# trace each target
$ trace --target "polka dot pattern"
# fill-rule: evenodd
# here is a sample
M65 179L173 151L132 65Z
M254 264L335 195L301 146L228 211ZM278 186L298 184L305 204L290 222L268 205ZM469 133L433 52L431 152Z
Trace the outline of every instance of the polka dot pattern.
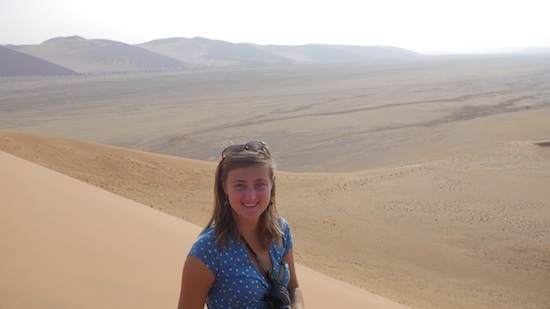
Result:
M210 270L215 275L216 279L208 294L206 302L209 309L228 308L270 308L264 298L269 291L270 285L254 264L244 245L229 236L229 245L222 251L219 245L214 244L215 238L213 225L198 237L189 254L198 257ZM292 249L293 242L289 224L285 219L280 218L284 234L281 248L277 242L273 242L270 247L270 252L275 274L279 271L281 259ZM285 267L282 285L288 285L290 277L287 263Z

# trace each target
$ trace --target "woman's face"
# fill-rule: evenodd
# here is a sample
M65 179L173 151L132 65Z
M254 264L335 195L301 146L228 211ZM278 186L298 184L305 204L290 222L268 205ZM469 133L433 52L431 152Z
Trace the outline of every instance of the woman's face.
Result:
M225 192L228 196L230 205L236 216L237 222L252 221L257 221L262 213L266 210L270 202L272 185L272 180L269 174L269 168L266 166L252 166L233 170L228 173L224 188Z

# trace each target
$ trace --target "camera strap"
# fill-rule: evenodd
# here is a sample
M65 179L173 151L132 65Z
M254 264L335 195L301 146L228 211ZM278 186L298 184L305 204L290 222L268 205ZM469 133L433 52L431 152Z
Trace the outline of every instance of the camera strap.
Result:
M272 272L270 271L266 265L259 257L244 238L245 237L241 237L241 239L244 243L247 249L251 252L253 256L261 267L264 272L264 276L269 283L273 285L280 285L284 272L284 260L281 260L280 266L278 272L276 276L273 276Z

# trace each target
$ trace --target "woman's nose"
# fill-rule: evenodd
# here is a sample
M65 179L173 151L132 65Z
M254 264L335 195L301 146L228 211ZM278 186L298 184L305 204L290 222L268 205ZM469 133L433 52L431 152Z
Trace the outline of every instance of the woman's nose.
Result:
M256 193L254 189L252 188L248 188L245 193L245 197L247 201L255 201L256 197Z

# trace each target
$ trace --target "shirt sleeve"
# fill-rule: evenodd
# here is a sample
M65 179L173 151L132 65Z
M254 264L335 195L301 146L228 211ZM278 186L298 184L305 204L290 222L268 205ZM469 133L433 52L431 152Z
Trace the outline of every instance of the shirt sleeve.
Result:
M209 269L212 273L216 276L219 271L220 261L220 250L218 245L214 244L214 236L213 229L209 229L199 236L197 240L193 245L189 253L189 255L195 256L201 260Z

